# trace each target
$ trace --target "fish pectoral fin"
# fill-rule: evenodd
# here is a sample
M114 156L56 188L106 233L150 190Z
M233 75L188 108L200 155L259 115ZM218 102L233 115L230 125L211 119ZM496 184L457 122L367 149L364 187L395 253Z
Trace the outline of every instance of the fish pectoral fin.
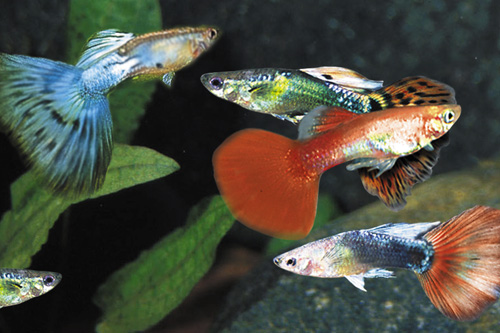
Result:
M397 158L380 159L368 158L355 159L351 164L346 167L348 171L353 171L357 169L364 168L369 168L368 171L379 170L375 177L377 178L385 172L393 167L397 160Z
M270 114L273 116L281 120L289 121L297 125L304 116L302 115L293 115L275 114Z
M164 74L162 78L163 83L169 88L173 87L172 86L172 82L175 75L175 72L169 72L165 74Z
M428 151L433 151L434 149L433 145L431 144L433 143L430 143L426 145L422 148Z
M364 274L361 274L357 275L345 276L345 278L357 288L365 292L367 292L367 291L364 287Z
M339 67L333 67L324 66L324 67L300 69L303 72L321 80L334 83L335 84L358 91L359 90L365 91L366 90L376 90L383 87L383 81L371 80L360 74L350 69Z

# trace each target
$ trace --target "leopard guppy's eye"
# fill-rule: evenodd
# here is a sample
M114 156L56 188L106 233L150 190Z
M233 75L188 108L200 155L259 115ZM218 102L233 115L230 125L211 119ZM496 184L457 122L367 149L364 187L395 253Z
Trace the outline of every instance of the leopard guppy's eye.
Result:
M448 124L454 121L455 118L455 114L452 110L448 110L443 114L443 118L444 122Z
M291 258L287 260L286 265L288 266L292 266L292 267L296 265L296 260L295 258Z

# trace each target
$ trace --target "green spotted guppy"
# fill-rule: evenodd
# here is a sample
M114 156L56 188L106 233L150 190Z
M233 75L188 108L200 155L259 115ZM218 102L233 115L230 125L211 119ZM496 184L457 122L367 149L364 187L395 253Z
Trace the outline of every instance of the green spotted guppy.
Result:
M58 285L62 278L61 274L53 272L21 269L8 269L4 268L0 270L0 307L12 306L42 295L50 291Z
M239 105L252 111L269 114L281 119L297 123L301 120L308 111L320 106L338 106L355 113L366 113L394 107L447 104L455 104L454 90L445 84L425 77L418 76L405 78L385 87L378 81L371 80L352 70L340 67L320 67L316 68L299 69L267 68L208 73L201 76L201 82L210 92L218 97Z

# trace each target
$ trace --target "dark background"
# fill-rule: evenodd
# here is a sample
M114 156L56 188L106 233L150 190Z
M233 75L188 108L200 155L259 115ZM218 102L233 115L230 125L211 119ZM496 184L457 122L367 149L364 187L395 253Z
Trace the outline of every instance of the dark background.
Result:
M492 1L393 1L381 3L373 1L308 1L294 0L257 1L246 0L233 1L166 0L161 2L164 28L187 25L216 25L222 30L222 36L215 46L188 68L177 73L172 89L168 90L159 84L132 144L150 147L176 160L181 166L181 170L163 179L122 191L116 194L72 206L55 225L46 244L34 258L31 269L60 271L66 279L55 290L44 296L21 305L0 310L0 331L92 331L100 312L90 300L97 287L111 273L152 245L170 231L183 224L189 208L205 196L218 193L212 175L211 156L216 147L233 132L246 127L264 128L292 137L296 136L296 127L272 117L251 112L214 97L199 82L200 75L207 72L266 67L299 68L326 66L340 66L353 69L372 79L384 80L387 85L405 76L424 75L455 87L457 99L462 108L462 116L451 132L451 143L442 152L434 174L472 167L482 159L498 156L500 139L500 116L498 108L500 93L500 33L497 20L500 15L500 3ZM68 2L59 0L34 1L26 0L12 1L0 0L0 51L63 60L65 52L65 31ZM327 172L322 178L321 191L329 193L345 213L376 200L365 192L356 173L349 173L341 166ZM9 185L26 170L16 150L4 135L0 135L0 213L10 208ZM221 245L221 252L240 247L259 252L267 239L237 224ZM215 299L223 297L214 291Z

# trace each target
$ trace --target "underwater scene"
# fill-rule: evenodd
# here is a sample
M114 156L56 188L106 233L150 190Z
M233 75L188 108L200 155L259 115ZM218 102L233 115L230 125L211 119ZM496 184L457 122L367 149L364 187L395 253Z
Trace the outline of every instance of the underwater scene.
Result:
M497 21L500 3L493 1L305 1L37 0L0 3L0 332L6 332L431 332L493 332L500 326L500 110L500 34Z

